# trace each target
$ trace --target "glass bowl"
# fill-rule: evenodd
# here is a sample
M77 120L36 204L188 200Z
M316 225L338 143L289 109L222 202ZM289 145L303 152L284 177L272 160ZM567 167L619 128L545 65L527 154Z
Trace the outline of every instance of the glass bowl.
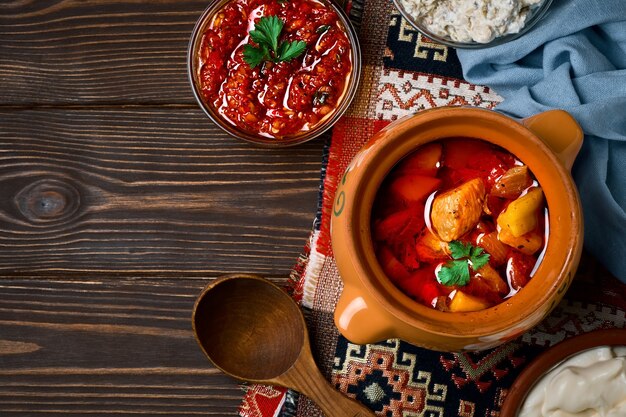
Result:
M401 0L393 0L394 5L403 17L408 22L418 31L430 39L438 43L460 49L481 49L500 45L518 38L529 31L544 17L553 0L545 0L539 5L534 8L527 17L525 24L518 33L513 33L497 37L487 43L473 42L459 42L434 34L412 16L404 7Z
M214 16L223 9L225 5L234 0L215 0L207 8L199 18L192 32L188 48L187 59L188 78L194 95L198 103L207 116L218 126L231 135L239 139L264 147L283 147L297 145L313 139L321 135L333 126L348 108L356 93L360 78L361 66L361 52L356 32L351 23L347 14L330 0L318 0L336 13L350 43L351 51L352 68L349 74L343 94L338 103L337 107L324 119L309 130L303 131L290 135L279 137L268 137L247 131L231 123L218 113L214 107L205 101L200 91L198 53L206 27L210 24Z

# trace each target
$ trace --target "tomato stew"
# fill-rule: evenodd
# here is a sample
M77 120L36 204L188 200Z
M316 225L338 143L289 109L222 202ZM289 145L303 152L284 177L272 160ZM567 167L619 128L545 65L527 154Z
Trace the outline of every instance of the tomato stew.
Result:
M197 58L200 93L206 104L229 123L249 133L269 138L280 138L310 131L332 115L345 95L353 66L351 45L344 26L336 12L324 2L312 0L232 0L216 13L204 30ZM288 61L277 62L268 60L253 68L243 59L245 46L260 47L250 39L249 33L263 16L276 16L284 22L278 42L290 42L303 41L307 44L304 53Z
M398 163L386 178L376 196L372 213L372 235L378 261L388 278L407 295L420 303L444 311L456 312L481 310L495 305L512 296L528 282L541 259L548 237L548 212L541 188L527 167L506 150L481 140L465 138L449 138L423 145Z

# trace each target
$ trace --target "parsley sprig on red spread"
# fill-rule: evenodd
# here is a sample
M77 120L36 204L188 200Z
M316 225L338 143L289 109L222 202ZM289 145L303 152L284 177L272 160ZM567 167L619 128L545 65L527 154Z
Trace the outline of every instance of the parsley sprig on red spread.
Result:
M465 243L458 241L453 241L448 244L453 260L449 261L441 267L437 274L437 279L441 284L450 286L455 285L463 286L468 284L470 280L470 275L469 268L471 265L472 270L476 271L486 265L490 256L488 253L484 253L483 248L473 246L469 243Z
M278 40L284 26L284 22L276 16L263 16L255 25L255 29L249 32L250 39L256 43L258 47L248 44L244 46L243 54L245 62L249 64L252 69L266 61L279 62L288 61L302 54L306 48L306 44L303 40L290 42L284 41L279 44Z

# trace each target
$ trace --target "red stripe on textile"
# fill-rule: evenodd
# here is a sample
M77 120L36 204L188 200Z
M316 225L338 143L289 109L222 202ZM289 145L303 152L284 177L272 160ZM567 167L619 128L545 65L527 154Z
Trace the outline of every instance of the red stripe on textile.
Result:
M267 417L275 415L276 410L279 408L287 391L287 388L266 386L260 385L253 385L248 389L240 406L239 411L239 415L242 417Z
M287 286L287 290L298 304L301 303L303 296L304 279L303 279L306 268L307 267L311 249L310 248L310 240L305 246L295 265L292 268Z

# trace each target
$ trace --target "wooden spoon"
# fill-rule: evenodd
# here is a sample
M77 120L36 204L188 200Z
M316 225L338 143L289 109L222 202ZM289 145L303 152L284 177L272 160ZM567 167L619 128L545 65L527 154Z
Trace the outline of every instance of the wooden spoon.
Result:
M292 298L273 283L255 275L229 275L218 279L208 285L200 295L194 307L192 317L193 330L197 341L208 358L225 373L240 380L269 385L278 385L294 389L314 400L328 417L373 417L374 413L364 406L335 390L322 375L315 363L311 353L308 334L303 316L298 306Z

